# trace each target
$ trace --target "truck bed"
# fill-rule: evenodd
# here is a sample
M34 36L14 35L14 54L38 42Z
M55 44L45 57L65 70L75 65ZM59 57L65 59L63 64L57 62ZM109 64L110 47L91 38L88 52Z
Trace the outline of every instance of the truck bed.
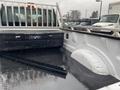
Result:
M38 49L20 50L14 51L0 52L1 53L6 53L12 56L16 56L29 59L38 62L40 62L56 66L64 68L66 71L67 69L67 73L66 77L62 77L53 73L52 75L49 71L47 71L37 68L30 66L29 67L29 62L27 65L20 63L16 61L13 61L9 59L3 58L5 57L0 57L1 69L0 71L1 73L7 80L5 84L7 83L9 90L34 90L32 89L39 90L80 90L95 90L97 89L119 81L120 80L118 80L111 76L104 76L98 75L93 73L89 70L76 61L71 58L70 55L71 53L66 50L62 48L41 48L43 49ZM27 88L30 87L32 88Z

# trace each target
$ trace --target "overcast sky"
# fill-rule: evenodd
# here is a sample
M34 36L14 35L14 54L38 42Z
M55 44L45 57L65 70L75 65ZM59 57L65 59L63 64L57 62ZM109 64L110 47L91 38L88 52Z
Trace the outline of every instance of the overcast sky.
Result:
M57 1L59 3L62 14L64 14L70 10L80 10L82 14L83 18L84 17L87 11L87 16L90 16L91 12L97 10L99 10L100 4L101 3L94 2L97 0L28 0L26 1L36 2L42 3L55 4ZM120 0L102 0L103 2L103 6L102 13L105 14L108 12L108 7L109 3L113 2L117 2L120 1ZM26 0L19 0L21 1L25 1Z

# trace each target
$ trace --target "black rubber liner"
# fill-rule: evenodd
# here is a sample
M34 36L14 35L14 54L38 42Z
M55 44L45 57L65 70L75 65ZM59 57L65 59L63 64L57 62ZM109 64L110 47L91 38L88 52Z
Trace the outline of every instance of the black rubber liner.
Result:
M113 84L117 82L119 82L119 80L114 77L110 75L105 76L96 74L92 72L78 62L71 58L70 55L71 57L71 52L68 51L64 49L56 48L44 48L40 49L33 49L25 50L11 51L5 52L5 54L1 53L8 59L4 59L2 60L7 62L6 63L2 62L4 64L1 68L3 72L4 72L8 71L7 69L9 68L10 70L9 71L14 71L13 68L16 69L18 69L15 67L21 67L23 65L32 67L34 67L26 64L19 63L21 62L18 63L22 65L20 66L19 66L16 64L16 66L12 66L12 64L8 62L12 61L16 63L17 63L17 60L18 61L16 57L20 57L20 62L22 58L22 62L30 63L32 62L27 61L24 60L32 60L33 63L35 60L35 62L48 65L49 64L54 66L52 67L57 66L59 69L59 67L63 67L64 66L67 71L72 74L73 74L74 78L75 76L78 81L79 79L79 82L83 84L88 88L90 89L88 90L95 90L111 84ZM66 71L65 70L65 74L63 71L62 74L64 77L66 73ZM60 69L60 71L63 70L64 72L64 69ZM62 77L61 76L60 74L58 75L58 74L56 75ZM14 56L14 58L12 57L11 59L11 56ZM10 55L10 57L6 57L8 56ZM48 71L49 73L49 70Z
M0 51L15 50L24 49L39 48L43 48L58 47L62 47L63 45L64 33L62 32L55 33L53 32L51 33L41 33L35 34L37 33L33 34L34 33L26 34L22 34L16 33L18 34L12 33L4 33L0 34L0 43L1 41L0 46Z
M61 77L66 78L67 72L65 69L56 65L46 64L48 63L39 62L34 60L21 57L20 57L16 55L16 56L9 53L4 52L0 52L0 57L5 58L9 60L13 60L12 61L27 65L28 66L29 66L39 69L46 71L50 73Z
M119 80L114 77L110 75L104 75L106 76L102 75L99 75L92 72L85 67L81 64L75 60L70 57L71 54L72 53L66 50L65 53L67 62L66 60L66 63L67 67L68 65L69 71L70 72L81 82L87 87L90 89L88 90L95 90L103 87L106 86L119 82Z

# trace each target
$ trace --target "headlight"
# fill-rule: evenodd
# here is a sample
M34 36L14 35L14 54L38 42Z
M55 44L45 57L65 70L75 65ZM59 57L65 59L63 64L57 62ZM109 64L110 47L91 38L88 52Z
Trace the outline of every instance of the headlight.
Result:
M110 24L107 26L113 26L115 24Z

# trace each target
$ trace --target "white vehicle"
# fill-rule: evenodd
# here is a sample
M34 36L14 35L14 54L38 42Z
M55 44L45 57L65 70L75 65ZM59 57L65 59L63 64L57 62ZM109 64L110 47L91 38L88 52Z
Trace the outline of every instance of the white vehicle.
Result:
M118 3L113 3L109 4L109 8L108 13L109 11L108 15L103 15L101 18L100 22L94 24L93 26L98 27L107 28L111 28L109 29L114 28L112 29L116 28L120 28L120 10L117 8L120 8L120 1L119 3L117 2Z
M118 14L110 14L108 15L103 15L101 18L100 22L94 24L93 26L97 27L108 28L114 28L112 29L116 28L120 28L120 22L119 18L120 20L120 15Z
M62 28L63 22L60 11L58 5L53 5L23 2L10 2L4 0L0 2L0 7L1 5L0 12L0 90L57 90L89 90L87 89L94 90L119 90L120 86L118 82L120 81L120 67L119 69L120 63L120 37L116 37L99 33L95 33L90 29L96 29L100 30L104 28L88 27L83 27L91 30L85 31L73 30ZM45 73L41 73L38 69L43 70L49 71L51 76ZM85 87L81 86L81 81L84 85ZM68 77L70 73L73 77ZM113 31L115 29L107 29ZM36 72L33 72L35 67ZM21 65L19 67L18 63ZM9 61L7 65L8 59ZM55 77L53 76L55 73ZM28 68L31 67L31 69Z

